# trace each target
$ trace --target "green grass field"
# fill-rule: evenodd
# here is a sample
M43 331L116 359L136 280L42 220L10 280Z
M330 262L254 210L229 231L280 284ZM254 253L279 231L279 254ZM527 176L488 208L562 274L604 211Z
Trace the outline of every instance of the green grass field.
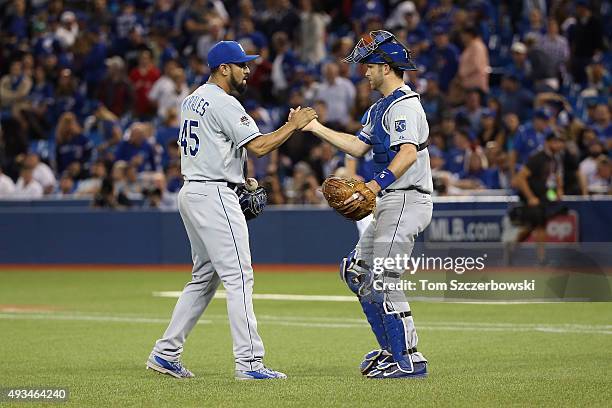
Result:
M215 299L187 341L183 361L198 377L188 380L177 380L145 370L145 361L155 340L163 333L176 299L152 296L156 291L180 291L190 274L187 269L182 273L123 271L0 271L0 322L2 367L0 386L69 387L70 399L61 406L100 407L159 406L186 407L293 407L378 406L397 407L452 406L609 406L612 402L612 303L478 304L415 302L411 304L419 333L419 348L430 361L430 377L420 380L365 380L357 368L364 353L374 348L375 341L356 302L254 300L260 331L266 346L266 364L288 374L288 381L240 382L233 379L232 347L224 299ZM334 273L270 273L256 271L255 294L350 295ZM19 403L14 406L50 405Z

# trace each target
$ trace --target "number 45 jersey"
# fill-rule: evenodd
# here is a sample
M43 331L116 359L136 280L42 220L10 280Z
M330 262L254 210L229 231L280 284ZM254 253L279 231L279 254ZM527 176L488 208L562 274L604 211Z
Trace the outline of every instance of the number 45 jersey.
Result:
M181 105L181 121L178 141L181 157L181 166L183 177L188 180L223 180L234 183L245 183L243 171L246 159L246 150L243 146L261 134L255 122L246 112L237 99L227 93L221 88L214 84L206 83L198 88L190 95L184 99Z

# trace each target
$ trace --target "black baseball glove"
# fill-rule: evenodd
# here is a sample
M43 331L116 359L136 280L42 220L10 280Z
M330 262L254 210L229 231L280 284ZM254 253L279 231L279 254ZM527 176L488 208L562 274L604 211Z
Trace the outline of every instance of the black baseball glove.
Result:
M250 192L245 188L241 188L238 193L239 201L242 211L247 221L256 218L263 210L267 203L267 194L266 190L262 187L258 187L255 191Z

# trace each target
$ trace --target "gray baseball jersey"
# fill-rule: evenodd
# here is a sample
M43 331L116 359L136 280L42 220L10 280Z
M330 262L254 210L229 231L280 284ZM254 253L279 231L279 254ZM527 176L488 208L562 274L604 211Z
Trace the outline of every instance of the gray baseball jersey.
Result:
M392 104L384 114L382 126L390 136L390 146L394 147L405 143L410 143L417 146L427 141L429 134L429 128L425 113L418 97L404 98ZM428 148L417 152L417 161L388 188L393 189L398 189L416 186L431 193L433 187ZM373 123L369 122L361 130L361 136L369 139L372 132ZM412 91L408 85L401 88L409 92L408 96L417 94ZM396 123L403 123L403 126L395 126Z
M184 178L188 180L224 180L236 183L244 183L244 176L243 172L246 155L245 145L261 134L255 122L246 112L237 99L227 93L217 85L207 83L198 88L181 103L181 125L178 143L182 150L181 161L181 167Z
M234 183L244 183L243 167L246 159L245 144L260 135L257 126L236 99L215 84L204 84L183 101L181 111L181 126L179 138L182 172L186 181L178 195L179 212L184 223L191 246L193 266L192 279L185 287L175 307L170 323L162 338L156 342L153 353L166 360L175 361L180 358L185 340L212 299L219 285L223 284L227 293L227 305L233 344L236 370L257 370L263 367L264 345L258 333L252 302L253 276L247 224L235 192L223 180Z

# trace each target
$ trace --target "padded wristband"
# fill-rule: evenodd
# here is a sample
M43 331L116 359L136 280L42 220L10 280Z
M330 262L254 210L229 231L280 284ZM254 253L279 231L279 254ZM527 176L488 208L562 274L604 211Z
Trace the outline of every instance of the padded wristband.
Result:
M379 185L383 191L384 190L387 189L392 183L396 181L396 178L394 174L387 168L386 168L377 175L374 179Z

